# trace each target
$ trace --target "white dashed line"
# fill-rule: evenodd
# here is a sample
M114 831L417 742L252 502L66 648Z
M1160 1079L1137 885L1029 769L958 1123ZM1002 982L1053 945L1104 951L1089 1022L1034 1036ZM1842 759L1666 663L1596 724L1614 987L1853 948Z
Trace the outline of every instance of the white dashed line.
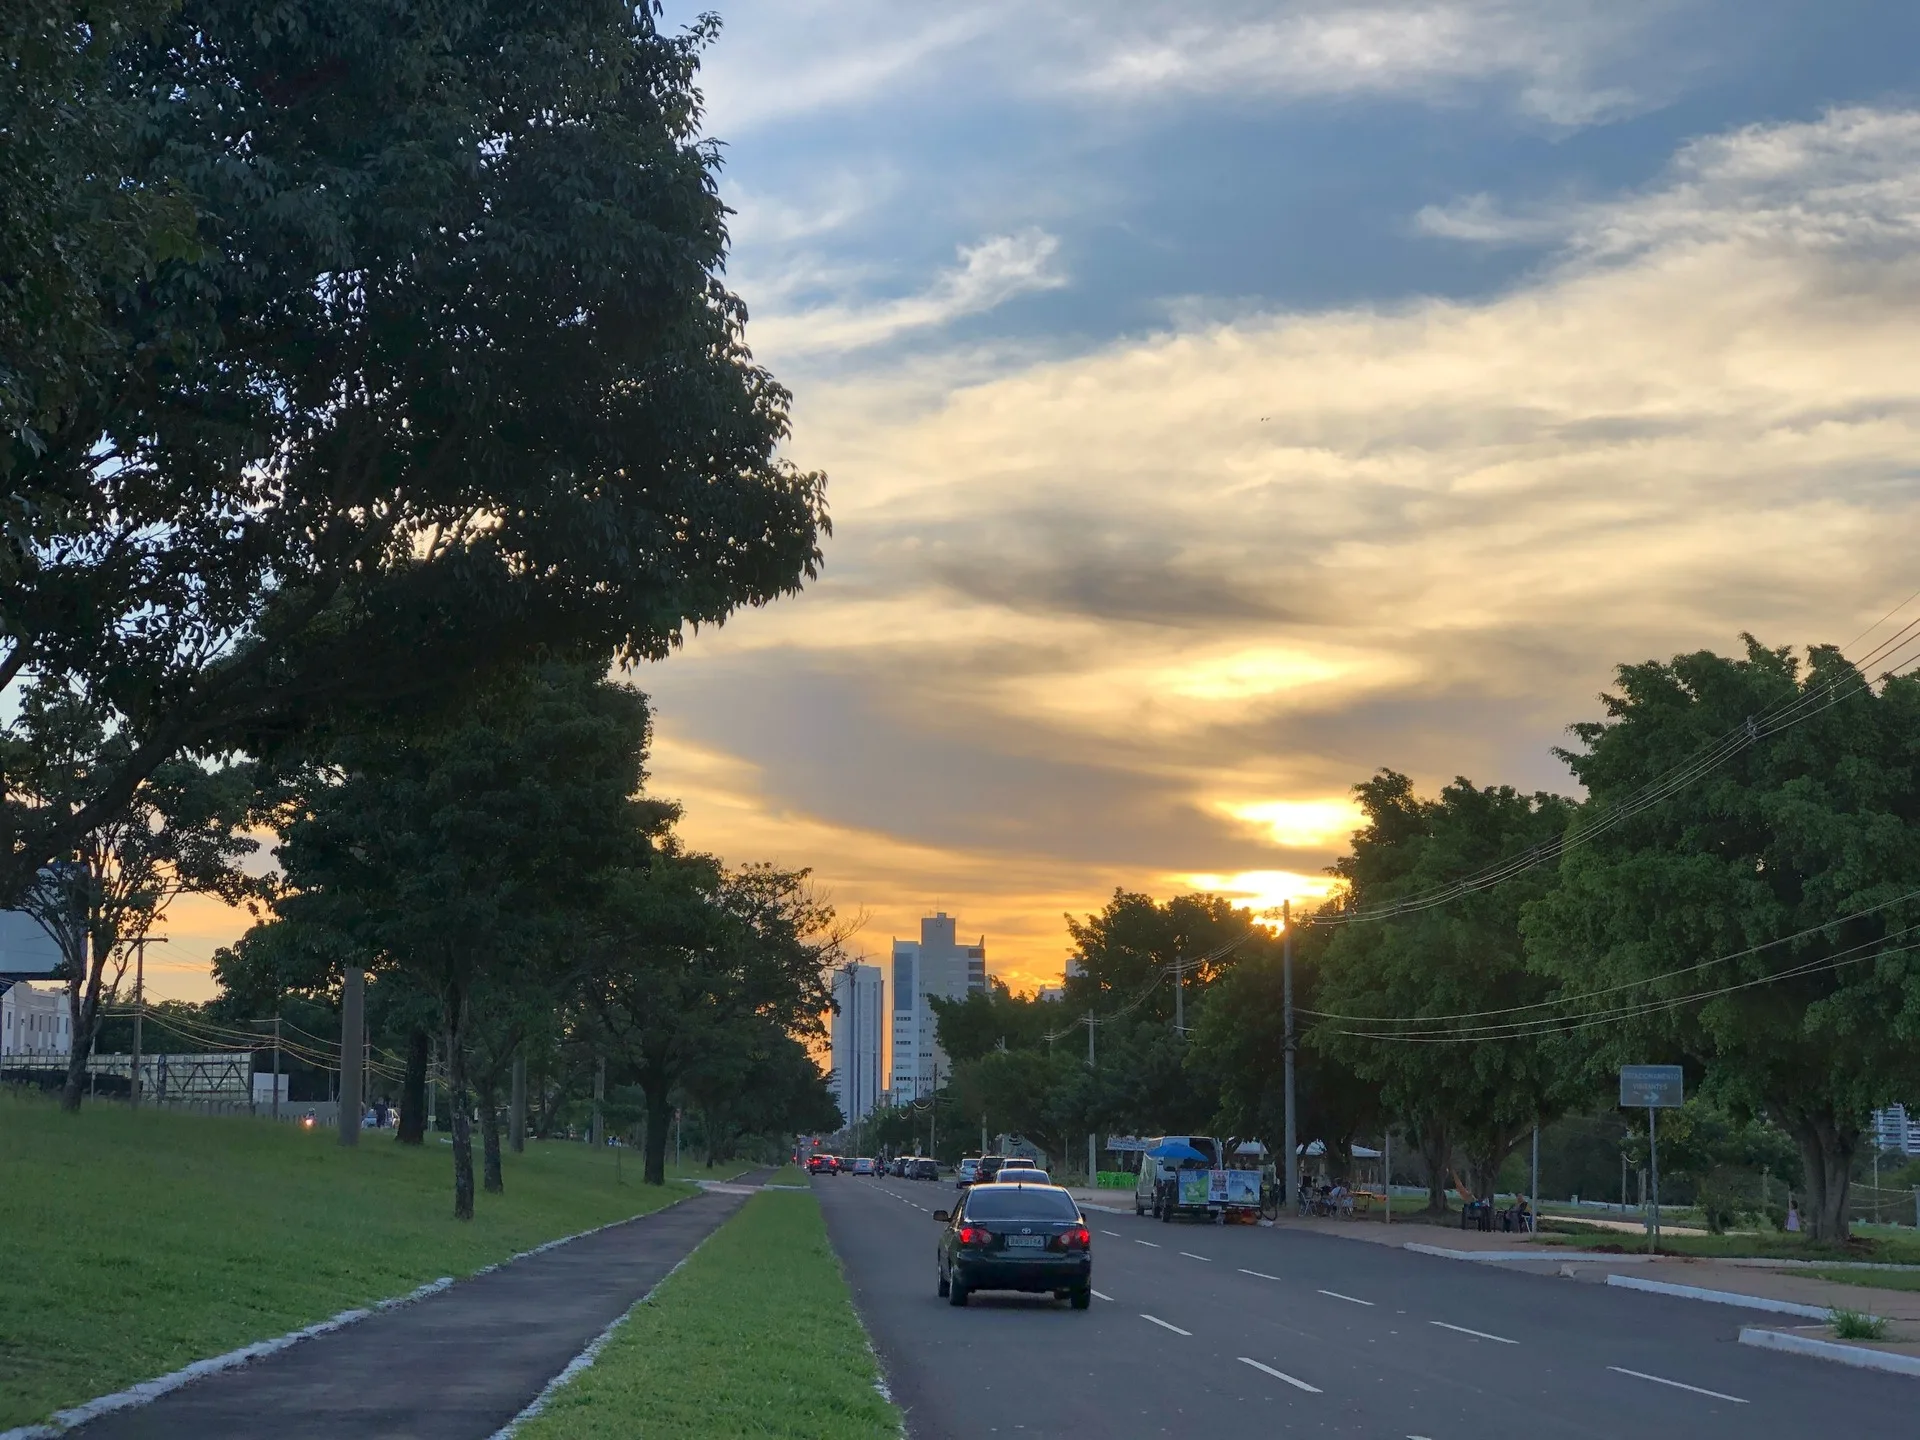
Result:
M1156 1325L1185 1337L1191 1338L1191 1332L1171 1324L1152 1315L1141 1312L1140 1317Z
M1747 1400L1712 1390L1617 1366L1608 1366L1607 1368L1618 1373L1702 1395L1727 1401L1731 1403L1746 1404Z
M1280 1277L1276 1277L1268 1274L1240 1267L1240 1272L1258 1278L1275 1281L1278 1281Z
M1093 1289L1090 1293L1096 1298L1105 1301L1112 1302L1112 1297Z
M1151 1242L1137 1239L1133 1242L1151 1248L1162 1248L1155 1242Z
M1195 1254L1192 1252L1184 1252L1177 1252L1185 1258L1192 1258L1198 1260L1210 1262L1210 1257Z
M1322 1390L1286 1373L1251 1358L1242 1356L1239 1361L1305 1392L1313 1394L1322 1394Z
M1111 1237L1120 1238L1122 1232L1118 1232L1102 1229L1100 1233Z
M1515 1340L1439 1321L1428 1322L1435 1326L1471 1336L1500 1343L1512 1345L1519 1344Z
M1359 1305L1371 1307L1376 1303L1329 1290L1320 1289L1316 1292L1323 1295Z

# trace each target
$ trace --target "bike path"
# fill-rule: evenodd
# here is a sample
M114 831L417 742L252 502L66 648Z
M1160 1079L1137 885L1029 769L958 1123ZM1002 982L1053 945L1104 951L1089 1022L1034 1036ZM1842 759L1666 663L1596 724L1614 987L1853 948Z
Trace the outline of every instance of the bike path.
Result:
M343 1435L378 1440L484 1440L510 1421L582 1350L740 1208L753 1186L773 1172L761 1170L726 1190L703 1191L668 1207L506 1264L421 1301L308 1340L243 1367L199 1380L142 1407L107 1415L70 1433L88 1440L223 1440L270 1435L277 1440L336 1440Z

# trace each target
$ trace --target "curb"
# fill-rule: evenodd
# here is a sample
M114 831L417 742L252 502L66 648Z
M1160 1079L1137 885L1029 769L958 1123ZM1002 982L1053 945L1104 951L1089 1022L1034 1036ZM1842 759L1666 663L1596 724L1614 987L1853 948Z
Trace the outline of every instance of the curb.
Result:
M307 1327L195 1362L174 1371L53 1414L49 1421L0 1431L0 1440L55 1440L75 1428L120 1410L144 1406L192 1382L230 1370L381 1313L424 1300L456 1284L456 1277L446 1276L427 1283L406 1294L344 1311ZM657 1214L695 1197L686 1194L657 1209L552 1240L475 1270L467 1279L478 1278L516 1262L600 1232Z
M1742 1327L1739 1334L1739 1344L1829 1360L1858 1368L1877 1370L1920 1378L1920 1356L1871 1350L1862 1347L1789 1334L1783 1332L1752 1327Z
M1634 1276L1609 1275L1605 1283L1609 1285L1671 1296L1799 1317L1826 1320L1831 1317L1831 1308L1667 1282L1649 1280Z
M1406 1242L1400 1248L1410 1252L1463 1261L1486 1263L1525 1261L1597 1263L1648 1263L1653 1257L1641 1255L1623 1255L1581 1252L1563 1252L1551 1249L1523 1251L1462 1251L1415 1242Z

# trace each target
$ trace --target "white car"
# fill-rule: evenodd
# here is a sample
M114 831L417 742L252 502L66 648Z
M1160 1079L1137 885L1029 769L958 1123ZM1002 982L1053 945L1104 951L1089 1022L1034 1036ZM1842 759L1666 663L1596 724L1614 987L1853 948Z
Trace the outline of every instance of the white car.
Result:
M851 1173L857 1176L861 1175L874 1176L880 1173L877 1162L872 1157L858 1157L852 1163Z
M964 1189L970 1187L976 1180L980 1161L978 1157L968 1157L961 1160L957 1168L955 1182L956 1188Z

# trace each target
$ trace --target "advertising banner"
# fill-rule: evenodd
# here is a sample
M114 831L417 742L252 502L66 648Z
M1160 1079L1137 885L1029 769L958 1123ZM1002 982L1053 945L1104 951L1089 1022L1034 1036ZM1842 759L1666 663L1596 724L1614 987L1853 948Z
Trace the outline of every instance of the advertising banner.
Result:
M1182 1205L1204 1205L1208 1202L1211 1178L1212 1172L1197 1170L1178 1171L1179 1196L1178 1203Z

